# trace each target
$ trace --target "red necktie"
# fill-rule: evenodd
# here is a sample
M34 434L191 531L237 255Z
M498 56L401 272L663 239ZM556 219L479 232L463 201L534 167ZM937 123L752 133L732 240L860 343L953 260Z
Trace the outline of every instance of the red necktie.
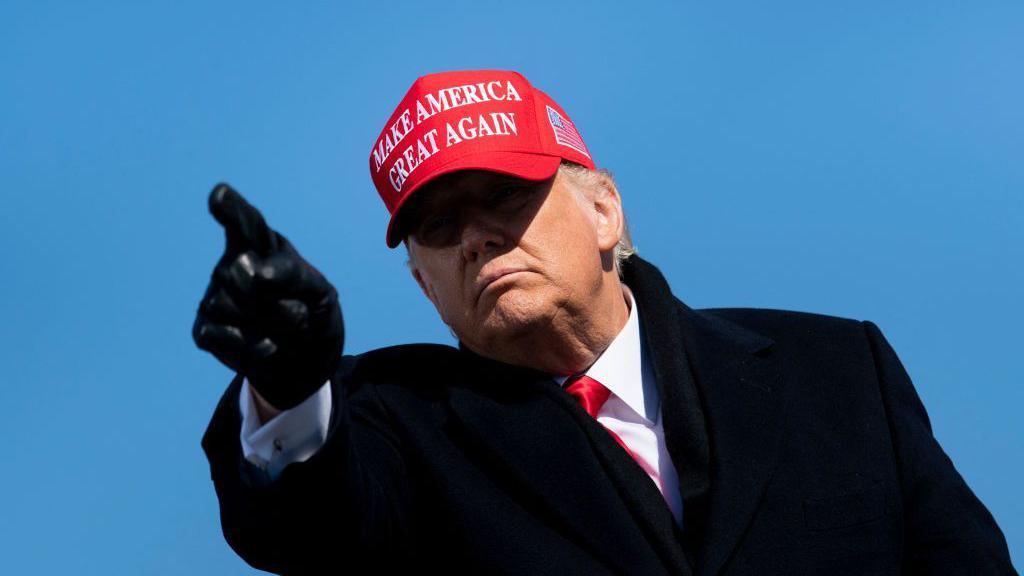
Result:
M568 385L564 389L577 400L588 414L595 419L598 412L612 394L604 385L590 377L583 375L576 378L567 380ZM648 475L651 479L671 510L672 508L667 497L660 475L652 474L650 467L636 457L619 436L609 429L605 428L608 432L618 443Z
M599 382L585 375L570 379L564 390L577 399L583 408L591 417L596 419L598 412L611 395L611 391ZM635 459L632 452L615 432L607 428L608 432L629 455Z

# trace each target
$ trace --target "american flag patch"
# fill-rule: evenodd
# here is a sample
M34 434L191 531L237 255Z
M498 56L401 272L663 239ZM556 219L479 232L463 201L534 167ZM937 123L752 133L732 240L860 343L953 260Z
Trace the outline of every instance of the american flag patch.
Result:
M574 149L590 158L590 155L579 133L572 122L566 118L562 117L559 113L550 106L546 106L548 118L553 130L556 142Z

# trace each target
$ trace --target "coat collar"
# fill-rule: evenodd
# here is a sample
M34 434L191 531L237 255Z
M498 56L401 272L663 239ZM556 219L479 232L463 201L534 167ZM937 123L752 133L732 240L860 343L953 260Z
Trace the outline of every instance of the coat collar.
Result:
M642 317L661 395L666 442L679 476L684 503L685 539L695 561L697 575L717 575L735 548L753 516L774 469L782 426L782 385L772 340L708 312L693 310L673 297L661 272L640 258L632 257L625 268L626 279L641 302L641 309L655 311Z
M779 381L769 339L710 314L692 310L673 297L665 280L655 267L633 255L624 268L624 280L640 304L642 333L651 353L660 398L668 450L677 469L684 506L684 533L679 533L667 507L643 470L546 374L485 359L462 347L468 372L459 379L468 385L454 388L450 397L453 414L485 458L509 485L523 491L535 514L550 518L557 529L581 543L614 569L631 573L670 573L708 575L717 574L735 547L753 515L773 469L780 431Z

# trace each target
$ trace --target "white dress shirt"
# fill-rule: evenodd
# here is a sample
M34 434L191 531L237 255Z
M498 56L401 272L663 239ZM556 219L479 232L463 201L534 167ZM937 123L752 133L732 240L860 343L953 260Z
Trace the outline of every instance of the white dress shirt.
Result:
M597 414L597 421L616 434L628 448L639 465L648 475L662 494L677 522L681 524L682 504L677 473L667 450L661 417L660 400L650 359L642 338L639 320L639 310L627 286L622 287L630 307L627 323L605 351L584 373L609 389L612 393ZM562 385L568 377L559 377L555 379Z
M315 393L298 405L282 412L262 425L246 378L240 392L240 408L242 416L241 435L241 445L245 458L267 472L274 479L288 463L305 461L317 451L325 441L332 407L332 398L329 382L325 383Z
M650 360L641 335L638 307L627 286L622 286L629 308L629 316L626 324L605 351L585 373L608 388L612 393L597 414L597 421L619 436L662 494L677 523L681 523L682 505L677 475L666 446L658 393ZM243 381L240 397L240 409L242 414L241 441L244 456L275 478L288 463L305 461L320 448L325 440L331 411L332 399L329 383L325 383L319 390L296 407L282 412L261 426L247 379ZM563 384L567 377L555 377L558 383Z

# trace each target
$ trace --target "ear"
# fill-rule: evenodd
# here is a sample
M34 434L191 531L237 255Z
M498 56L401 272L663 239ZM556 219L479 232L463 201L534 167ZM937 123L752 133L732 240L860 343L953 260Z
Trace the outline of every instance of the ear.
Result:
M618 243L624 233L625 221L620 196L613 180L604 174L600 174L600 183L594 192L593 203L597 219L597 233L599 249L603 252L612 250Z

